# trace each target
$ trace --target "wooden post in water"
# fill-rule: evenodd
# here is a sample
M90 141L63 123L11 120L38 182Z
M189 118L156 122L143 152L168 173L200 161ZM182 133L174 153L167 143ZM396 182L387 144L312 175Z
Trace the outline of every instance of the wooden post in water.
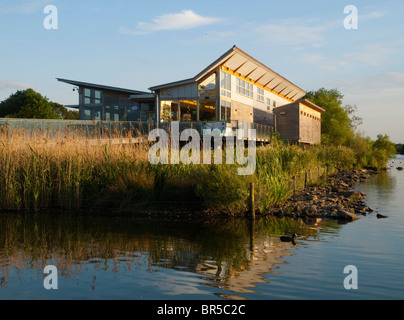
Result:
M250 245L251 257L249 258L253 259L254 251L254 241L255 221L255 211L254 192L254 183L250 183L250 199L249 203L251 218L249 222L250 240Z
M307 182L307 171L305 171L304 180L304 188L306 188Z
M254 194L254 183L250 183L250 208L251 218L254 219L255 219L255 211Z
M77 182L75 183L76 189L76 209L77 211L80 207L80 200L79 202L80 195L80 186L79 182Z

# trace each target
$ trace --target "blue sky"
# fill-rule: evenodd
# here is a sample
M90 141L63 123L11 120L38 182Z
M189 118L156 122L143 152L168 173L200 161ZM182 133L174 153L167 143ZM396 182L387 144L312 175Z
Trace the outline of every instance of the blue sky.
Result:
M78 98L71 86L55 81L57 77L146 91L151 86L192 77L233 46L237 46L305 90L316 90L322 87L329 89L336 88L344 94L344 104L358 105L358 114L365 120L360 130L374 139L378 133L387 133L395 143L404 141L404 0L384 1L339 1L291 1L238 1L138 1L18 0L0 0L0 102L16 91L30 87L54 101L64 104L77 104ZM353 4L358 10L359 18L357 31L344 29L344 7ZM47 30L43 23L48 14L44 13L46 5L54 5L58 11L58 30Z

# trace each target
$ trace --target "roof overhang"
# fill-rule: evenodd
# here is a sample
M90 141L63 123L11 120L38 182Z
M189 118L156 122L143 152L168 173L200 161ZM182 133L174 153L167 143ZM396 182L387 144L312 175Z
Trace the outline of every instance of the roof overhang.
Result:
M196 81L195 78L189 78L191 79L186 79L184 80L167 83L151 87L148 89L154 91L166 88L171 87L188 84L193 83Z
M155 94L151 93L153 94L142 94L130 95L129 99L142 100L150 100L155 98Z
M301 103L321 113L325 112L325 109L322 108L317 105L306 99L304 99L298 102Z
M132 94L134 95L139 94L143 95L144 94L149 94L149 92L134 90L123 88L109 86L91 83L73 80L59 78L55 78L59 81L62 82L81 87L97 88L99 89L115 91L123 92Z
M252 82L260 85L268 90L273 92L293 102L302 98L306 93L305 91L263 64L234 45L233 47L221 56L202 71L194 77L186 80L169 83L149 88L149 89L154 91L159 89L196 82L197 82L219 67L246 78Z

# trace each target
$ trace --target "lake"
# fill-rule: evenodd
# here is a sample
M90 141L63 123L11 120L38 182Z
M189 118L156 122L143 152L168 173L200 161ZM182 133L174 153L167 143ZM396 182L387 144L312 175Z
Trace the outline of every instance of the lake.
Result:
M30 214L0 213L0 299L62 299L205 300L338 299L404 299L404 171L397 170L396 166L404 166L404 156L400 155L388 164L389 170L376 175L365 183L358 184L355 188L367 194L366 203L376 211L348 224L340 224L336 221L316 219L305 222L285 218L281 219L269 217L258 219L253 226L247 219L211 219L204 221L193 221L192 214L176 222L171 219L111 215L42 213ZM57 290L47 290L44 286L45 276L44 269L48 264L57 267ZM343 282L347 277L351 279L356 275L357 289L346 289ZM281 235L299 234L295 244L278 240ZM344 273L345 266L355 266L356 273ZM377 219L377 212L389 216L384 219Z

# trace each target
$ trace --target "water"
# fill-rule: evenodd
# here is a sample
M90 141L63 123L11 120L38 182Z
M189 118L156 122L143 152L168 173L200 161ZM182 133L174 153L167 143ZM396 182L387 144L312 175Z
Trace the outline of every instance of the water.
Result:
M249 222L243 219L200 221L192 221L192 215L180 222L123 216L99 215L66 215L45 213L25 215L2 213L0 219L0 299L103 299L192 300L248 299L252 300L287 299L404 299L404 192L404 171L398 171L395 167L404 164L404 156L398 156L390 170L377 175L368 182L359 184L356 188L367 194L366 201L376 211L352 223L343 224L333 221L316 219L305 224L291 219L262 219L256 222L253 231ZM56 265L58 273L58 290L48 290L44 288L44 269L45 265ZM349 274L343 273L346 265L356 266L358 273L358 289L345 290L344 280ZM279 242L279 235L295 233L299 235L296 244ZM387 215L388 219L376 219L377 212Z

